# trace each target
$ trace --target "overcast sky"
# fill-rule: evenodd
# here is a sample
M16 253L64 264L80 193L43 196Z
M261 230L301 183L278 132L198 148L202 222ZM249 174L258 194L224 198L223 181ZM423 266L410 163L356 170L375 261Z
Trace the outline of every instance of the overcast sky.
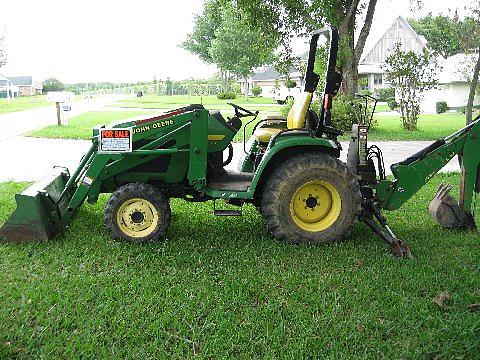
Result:
M215 73L215 67L204 64L194 56L178 47L193 27L193 15L202 11L203 0L178 0L174 1L140 0L1 0L0 11L0 31L6 28L7 36L8 63L0 72L5 76L33 75L41 79L53 76L64 82L129 81L164 79L168 76L173 79L206 78ZM434 13L447 12L453 5L463 8L472 0L424 0L424 10L411 9L409 0L378 0L373 24L367 44L367 49L398 16L417 17L430 11ZM299 40L295 47L298 53L307 49Z

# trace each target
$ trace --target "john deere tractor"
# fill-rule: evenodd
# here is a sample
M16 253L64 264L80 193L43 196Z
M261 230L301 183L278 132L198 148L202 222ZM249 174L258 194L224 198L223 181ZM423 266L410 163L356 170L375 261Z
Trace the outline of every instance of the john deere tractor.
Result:
M95 203L101 193L112 193L105 209L105 224L112 237L128 241L145 242L165 236L171 220L169 198L179 198L193 202L214 201L214 215L226 216L241 215L241 207L246 203L252 203L259 209L271 234L277 239L291 243L323 243L341 240L349 235L358 219L363 221L390 245L395 257L410 256L410 250L389 228L381 210L393 210L400 207L456 154L460 155L462 167L462 198L459 206L448 194L448 185L441 188L430 206L430 213L445 226L459 228L475 228L472 214L474 193L480 190L480 171L479 118L467 127L435 143L401 163L392 166L393 180L386 180L380 148L367 145L367 136L372 116L367 116L367 106L372 99L365 98L365 106L359 107L357 124L353 126L347 164L340 161L341 146L337 139L343 133L331 125L332 102L341 84L342 76L336 69L338 42L337 28L331 26L312 33L303 91L286 118L270 117L257 122L248 141L243 147L243 154L235 172L224 169L233 159L232 140L239 130L246 136L246 126L241 130L243 117L255 122L259 113L234 105L235 115L226 119L219 111L209 111L201 105L190 105L151 118L98 127L93 130L92 145L72 175L66 168L55 168L54 173L16 196L17 209L0 231L1 235L12 241L41 240L51 239L68 225L83 202ZM317 43L320 36L325 36L330 46L321 109L318 114L309 108L320 78L315 71ZM239 210L221 210L215 204L218 199L237 206Z

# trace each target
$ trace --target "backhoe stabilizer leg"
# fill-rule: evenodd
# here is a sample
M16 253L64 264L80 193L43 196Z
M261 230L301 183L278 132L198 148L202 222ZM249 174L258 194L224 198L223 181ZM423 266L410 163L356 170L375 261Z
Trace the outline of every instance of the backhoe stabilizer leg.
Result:
M364 208L363 213L361 219L364 223L372 229L372 231L390 245L391 249L392 256L394 259L407 258L413 258L412 254L408 245L401 240L397 238L393 232L388 225L386 218L382 215L374 203L369 202Z

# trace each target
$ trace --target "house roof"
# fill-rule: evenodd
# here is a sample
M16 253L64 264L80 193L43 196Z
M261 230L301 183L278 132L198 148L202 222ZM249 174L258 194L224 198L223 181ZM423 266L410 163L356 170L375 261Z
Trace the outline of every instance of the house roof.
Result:
M449 57L445 59L440 56L438 61L439 67L438 82L441 84L455 83L462 82L470 82L470 73L469 69L473 68L475 66L475 62L478 55L474 53L466 54L461 53Z
M17 76L13 77L7 77L12 81L13 85L22 86L26 86L33 85L33 77L31 76Z
M360 64L365 64L384 63L386 58L397 43L401 43L402 47L402 50L407 51L421 52L427 45L425 37L418 35L405 18L399 16L382 35L378 41L367 51L363 52Z
M273 66L269 66L257 72L252 76L252 80L255 81L263 81L281 79L285 78L285 76L280 74L275 70ZM299 71L292 67L290 70L290 78L298 78L302 76L302 75Z

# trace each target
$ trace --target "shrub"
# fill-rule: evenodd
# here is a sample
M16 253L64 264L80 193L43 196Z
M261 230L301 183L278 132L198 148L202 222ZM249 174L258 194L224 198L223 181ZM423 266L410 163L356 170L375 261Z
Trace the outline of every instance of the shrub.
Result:
M392 110L394 110L398 107L398 103L396 101L394 97L391 97L387 99L387 103L388 107Z
M218 94L217 93L217 98L222 100L229 99L234 99L236 98L236 94L233 92L223 92Z
M387 88L376 89L373 96L375 97L380 101L388 101L388 99L393 98L395 98L395 89L391 87Z
M332 126L343 131L348 132L350 131L353 123L356 123L357 118L353 104L355 100L354 97L347 95L339 94L334 97L332 111ZM294 100L290 98L282 108L281 111L282 116L287 117L288 113L293 105ZM315 101L311 103L310 109L315 111L319 116L320 112L320 106L321 99ZM376 118L374 118L371 125L371 129L374 129L378 124ZM371 113L371 107L367 111L367 117Z
M440 102L436 102L436 113L438 114L445 113L447 111L448 107L446 102L444 101L438 101Z
M256 97L258 97L262 92L262 88L260 86L256 85L252 88L252 94Z
M296 82L290 79L287 79L285 82L285 86L290 89L293 88L295 88L297 86Z
M371 96L373 95L372 91L364 89L365 90L361 90L360 89L359 94Z

